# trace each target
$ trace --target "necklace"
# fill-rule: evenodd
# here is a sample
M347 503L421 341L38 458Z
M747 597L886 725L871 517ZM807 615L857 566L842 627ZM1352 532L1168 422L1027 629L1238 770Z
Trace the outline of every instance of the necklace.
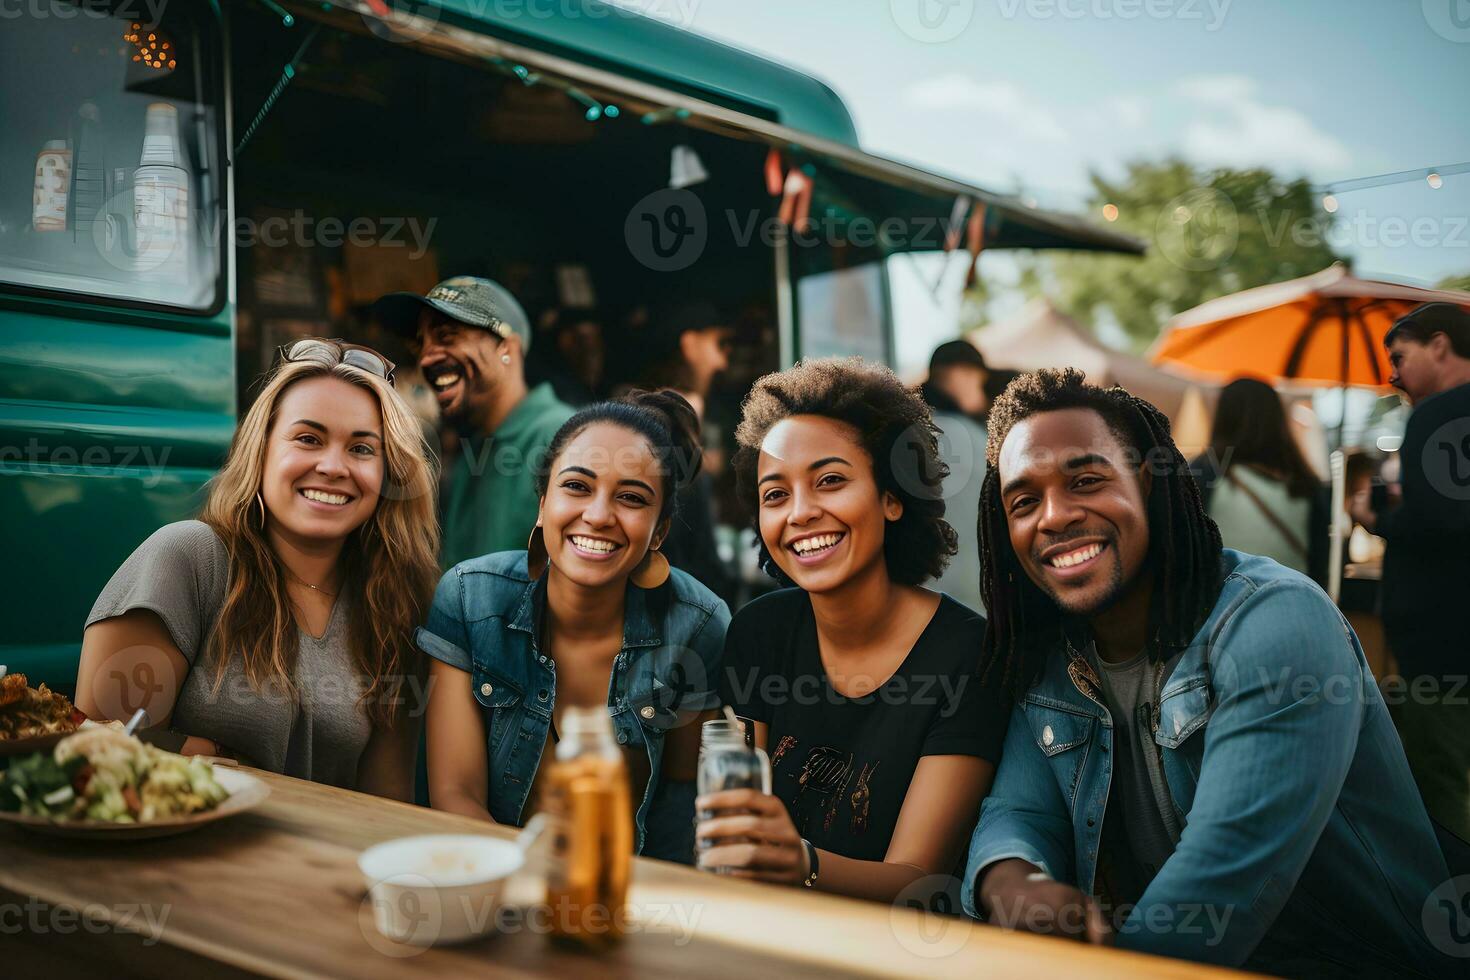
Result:
M337 593L331 592L303 580L287 567L283 565L289 577L298 583L312 590L320 593L335 600Z

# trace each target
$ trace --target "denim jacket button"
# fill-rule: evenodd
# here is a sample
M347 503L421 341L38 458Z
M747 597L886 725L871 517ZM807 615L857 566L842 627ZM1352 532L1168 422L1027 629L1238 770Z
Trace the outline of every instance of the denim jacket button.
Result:
M646 720L652 720L656 714L656 709L651 705L643 707L640 711L640 716Z
M1049 747L1054 743L1055 739L1054 733L1052 727L1048 725L1043 728L1042 737L1043 745Z
M542 701L546 701L548 697L548 693L545 689L538 691L538 699Z
M621 744L626 744L628 741L628 734L624 731L619 731L617 734L617 741Z
M482 696L489 697L493 692L493 686L488 682L484 682L480 687L480 692Z

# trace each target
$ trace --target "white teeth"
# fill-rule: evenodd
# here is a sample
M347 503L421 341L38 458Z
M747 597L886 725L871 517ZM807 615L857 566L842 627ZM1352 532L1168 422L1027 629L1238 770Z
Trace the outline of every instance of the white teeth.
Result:
M433 383L436 388L443 389L448 387L456 383L460 380L460 375L456 374L447 374L438 376L434 379Z
M328 493L312 489L306 489L301 492L307 499L330 504L339 505L346 504L350 498L345 495Z
M835 545L841 538L842 534L829 533L806 538L796 542L792 545L792 549L800 555L806 555Z
M577 548L586 551L607 554L615 550L619 546L614 543L588 537L573 535L570 539Z
M1091 559L1101 552L1103 546L1099 544L1093 544L1082 549L1053 558L1050 563L1056 568L1067 568Z

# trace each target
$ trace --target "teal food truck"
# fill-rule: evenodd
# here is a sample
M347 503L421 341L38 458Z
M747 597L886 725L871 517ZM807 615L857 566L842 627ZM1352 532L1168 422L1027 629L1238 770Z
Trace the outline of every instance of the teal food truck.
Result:
M740 328L734 368L709 411L732 413L751 378L808 354L855 353L892 361L895 341L884 260L896 252L968 244L957 222L981 233L984 248L1060 248L1139 252L1137 241L861 151L844 103L818 80L654 19L591 0L460 0L391 7L381 0L286 3L258 0L32 0L0 30L0 517L6 534L0 664L69 691L86 610L116 565L157 526L191 515L227 448L237 415L279 344L299 335L345 336L395 351L366 312L375 296L466 272L505 282L532 311L593 303L605 316L609 373L628 370L619 356L642 346L648 304L678 289L717 298ZM402 371L405 395L432 404L412 370Z

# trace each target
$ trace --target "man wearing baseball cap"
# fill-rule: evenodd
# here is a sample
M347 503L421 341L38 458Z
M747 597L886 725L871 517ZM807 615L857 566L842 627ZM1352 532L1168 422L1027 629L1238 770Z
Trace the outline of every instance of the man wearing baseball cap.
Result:
M530 320L507 289L488 279L460 275L443 281L423 296L407 292L385 295L373 307L381 323L405 337L437 399L443 420L461 434L460 454L452 465L443 497L441 564L446 568L482 554L524 548L536 520L538 506L532 467L539 462L558 428L572 415L572 409L558 400L548 384L528 389L523 372L531 338Z

